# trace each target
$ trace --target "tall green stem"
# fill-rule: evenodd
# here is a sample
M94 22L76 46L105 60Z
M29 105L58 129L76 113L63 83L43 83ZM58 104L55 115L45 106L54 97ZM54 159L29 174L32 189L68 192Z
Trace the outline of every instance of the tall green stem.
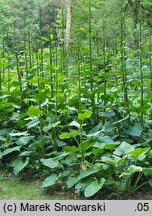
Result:
M105 21L104 19L103 30L103 48L104 62L104 111L106 111L107 97L107 78L106 75L107 77L106 70L106 34L105 25Z
M49 60L50 68L49 66L50 70L49 68L50 74L50 81L51 93L51 97L52 99L54 95L54 91L53 78L53 71L52 67L53 63L52 54L53 56L52 51L52 44L53 44L52 40L52 36L51 32L52 33L51 18L51 6L49 2L48 6L49 10L48 9L49 19L49 25L48 30L49 46Z
M149 31L149 39L150 37L149 42L149 53L150 67L150 88L152 93L152 43L151 32L151 28ZM150 113L151 116L151 120L152 118L152 107L151 110L151 115ZM151 99L151 105L152 103L152 97Z
M140 74L141 90L141 101L140 105L141 111L140 120L142 127L143 125L143 118L144 114L143 114L144 98L144 80L142 66L142 34L141 23L141 19L139 23L140 28L139 43L139 66Z
M92 56L92 0L89 0L89 62L90 78L90 82L91 98L92 107L93 119L94 125L95 125L97 121L95 109L95 97L94 93L93 80L93 72L92 67L93 69Z
M129 103L128 95L127 84L127 74L126 61L126 57L125 42L125 14L122 13L121 20L121 67L122 73L123 89L124 105L126 109L126 113L129 115L129 120L130 122L130 118Z

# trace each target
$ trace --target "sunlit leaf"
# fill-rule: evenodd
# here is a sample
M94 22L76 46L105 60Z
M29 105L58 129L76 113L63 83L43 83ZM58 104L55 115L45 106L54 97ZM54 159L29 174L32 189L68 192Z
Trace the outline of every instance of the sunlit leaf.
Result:
M133 156L136 161L137 159L141 161L145 159L146 155L145 154L151 149L149 148L136 148L138 149L134 149L133 151L126 153L132 155Z
M58 137L61 139L68 139L73 137L74 138L79 134L78 131L73 131L69 133L63 133Z
M91 117L92 113L93 112L88 110L83 113L79 113L78 115L78 119L83 121L83 120Z
M32 118L40 116L40 115L44 112L40 110L35 107L36 106L31 105L28 109L27 114L29 116Z

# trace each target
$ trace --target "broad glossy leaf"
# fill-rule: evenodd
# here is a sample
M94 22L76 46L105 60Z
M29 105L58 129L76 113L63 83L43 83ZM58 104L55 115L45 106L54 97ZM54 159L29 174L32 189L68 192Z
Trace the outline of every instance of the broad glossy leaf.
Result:
M57 139L56 142L57 146L59 147L63 147L67 145L66 142L65 142L61 140Z
M112 123L107 123L103 126L103 130L106 134L107 133L111 132L114 128L114 127Z
M19 151L21 147L19 146L15 147L9 148L0 153L0 160L3 156L7 156L6 155L11 153L15 151Z
M63 133L58 137L61 139L68 139L72 137L74 138L79 134L78 131L73 131L69 133Z
M120 143L120 142L106 143L104 143L96 142L94 146L94 147L103 149L112 150L116 148Z
M101 123L99 124L90 130L89 134L91 134L95 133L99 131L101 131L102 127L102 124Z
M104 144L104 149L111 150L115 149L120 143L121 142L116 142L112 143L108 143Z
M101 158L103 162L104 162L111 165L115 165L119 162L121 158L120 158L116 156L109 156L103 155L105 156L101 156L103 157Z
M22 136L24 137L20 137L16 142L17 145L27 145L28 144L30 140L34 138L34 136Z
M80 151L80 147L78 147L80 146L76 147L72 146L74 147L70 146L65 146L63 150L64 151L69 152L73 154L75 154L75 153Z
M145 175L146 173L146 176L152 176L152 167L143 167L143 171Z
M58 178L59 177L55 174L52 174L52 175L46 178L43 183L42 188L45 188L51 186L55 184Z
M40 116L42 113L43 115L43 111L42 111L34 106L32 105L28 108L27 115L30 116L32 118Z
M128 154L132 155L133 156L136 161L137 159L141 161L145 159L146 155L145 154L151 149L149 148L138 148L132 151L127 153Z
M52 169L58 167L59 163L59 162L50 158L51 159L40 159L40 160L43 165L48 167Z
M74 177L70 176L66 182L68 190L69 189L73 187L73 186L79 182L79 179L76 177Z
M102 134L101 134L98 139L99 139L99 142L104 143L114 143L113 139L109 136L105 136Z
M78 119L83 121L83 120L91 117L92 113L92 111L88 110L83 113L79 113L78 115Z
M134 149L134 147L126 142L122 142L119 147L116 148L114 152L114 154L119 155L119 156L127 154L129 152L133 151Z
M98 115L109 118L116 115L114 111L111 110L109 111L102 112Z
M152 6L152 2L150 1L142 1L141 3L145 6Z
M152 157L152 151L151 149L148 153L149 154L147 155Z
M96 156L101 156L104 151L104 149L102 149L96 148L98 149L95 149L91 152Z
M87 186L86 187L84 193L85 197L90 197L97 193L103 186L106 180L103 178L102 177L98 183L98 180L95 180L92 182Z
M13 171L15 176L17 176L19 172L20 172L27 166L29 162L29 158L26 158L25 162L23 162L20 160L18 160L14 167Z
M34 76L33 78L29 80L29 83L35 85L35 84L38 85L39 77L38 76Z
M90 141L83 142L80 146L81 149L81 145L84 152L85 151L90 148L94 145L96 141L94 140L88 140Z
M85 190L86 186L90 184L91 180L90 182L90 179L84 179L82 180L76 184L75 189L76 189L76 193L79 194Z
M131 127L129 131L130 135L140 137L141 134L143 130L140 124L136 124L132 127Z
M103 167L101 164L100 166L98 165L96 166L95 166L86 170L80 172L79 176L78 177L79 181L80 180L89 176L95 173L100 172L103 168Z
M104 143L96 142L94 145L94 147L102 149L104 149L104 145L106 145Z
M120 176L121 177L126 176L130 176L137 172L142 172L143 170L143 168L139 166L132 165L125 171L127 172L123 172Z

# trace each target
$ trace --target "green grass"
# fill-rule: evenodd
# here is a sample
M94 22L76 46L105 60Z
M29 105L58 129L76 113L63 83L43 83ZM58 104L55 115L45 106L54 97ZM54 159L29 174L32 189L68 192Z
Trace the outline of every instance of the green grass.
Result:
M20 178L16 177L7 178L3 176L0 175L0 200L61 200L78 199L78 198L75 194L75 193L68 192L63 189L62 191L60 187L50 188L46 190L45 190L41 188L42 184L42 181L33 179L26 181L28 180L21 180Z
M47 200L56 199L56 197L47 194L42 190L40 190L40 182L36 181L32 182L24 182L20 181L17 179L11 179L7 180L0 180L0 199L2 200L6 199L6 200L10 199L8 200Z
M70 193L64 192L60 192L62 191L53 189L55 190L50 189L46 191L41 189L41 185L42 185L41 181L37 180L27 181L22 181L17 178L6 179L2 178L4 179L0 179L0 200L57 200L78 199L78 198L74 193L68 192ZM128 198L130 200L152 200L152 190L149 190L145 188L145 190L143 189Z

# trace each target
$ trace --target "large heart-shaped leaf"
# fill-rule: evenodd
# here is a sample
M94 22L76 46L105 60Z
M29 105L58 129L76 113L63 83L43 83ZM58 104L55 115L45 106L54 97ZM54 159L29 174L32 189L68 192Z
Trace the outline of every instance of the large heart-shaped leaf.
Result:
M145 159L146 155L145 154L151 149L149 148L138 148L132 151L127 153L128 154L132 155L133 156L136 161L137 159L141 161Z
M39 116L44 112L32 105L28 108L27 115L30 116L32 118L34 118Z
M143 168L139 166L131 165L126 171L126 172L121 173L120 177L126 176L130 176L137 172L142 172L143 170Z
M132 127L131 127L129 131L130 135L140 137L141 133L142 133L143 129L139 123L137 123Z
M68 189L72 188L75 184L77 184L79 180L77 177L70 176L66 182L67 186Z
M84 142L79 146L82 147L83 151L85 151L90 148L94 145L96 141L95 140L92 140Z
M83 121L83 120L91 117L92 113L92 111L88 110L83 113L79 113L78 115L78 119Z
M119 156L127 154L129 152L133 151L134 149L134 147L126 142L122 142L119 147L116 148L114 152L114 154L119 155Z
M16 175L17 176L19 172L20 172L27 166L29 162L29 158L26 158L25 162L20 161L22 160L18 160L16 161L13 171L15 176Z
M106 155L108 156L105 155L103 156L101 157L103 158L101 158L103 162L111 165L115 165L120 161L120 157L114 156L110 156Z
M82 181L78 182L78 184L76 184L75 189L76 189L76 193L79 194L81 193L79 192L83 192L85 190L86 186L88 186L90 184L91 180L89 179L87 179L83 180L85 179L81 180Z
M20 137L16 142L17 145L22 145L20 146L24 145L27 145L28 144L30 140L34 138L34 136L22 136L24 137Z
M103 168L103 166L102 165L98 166L100 165L93 167L88 169L81 172L80 173L78 177L79 181L80 180L89 176L95 173L100 172Z
M40 160L43 165L53 169L54 168L56 168L59 164L58 160L54 160L50 158L51 159L40 159Z
M55 174L52 174L52 175L46 178L43 183L42 188L45 188L51 186L55 184L58 178L59 177Z
M106 180L104 179L106 178L101 178L99 182L97 181L99 180L95 180L92 182L87 186L86 187L84 193L85 197L90 197L97 193L103 186Z

